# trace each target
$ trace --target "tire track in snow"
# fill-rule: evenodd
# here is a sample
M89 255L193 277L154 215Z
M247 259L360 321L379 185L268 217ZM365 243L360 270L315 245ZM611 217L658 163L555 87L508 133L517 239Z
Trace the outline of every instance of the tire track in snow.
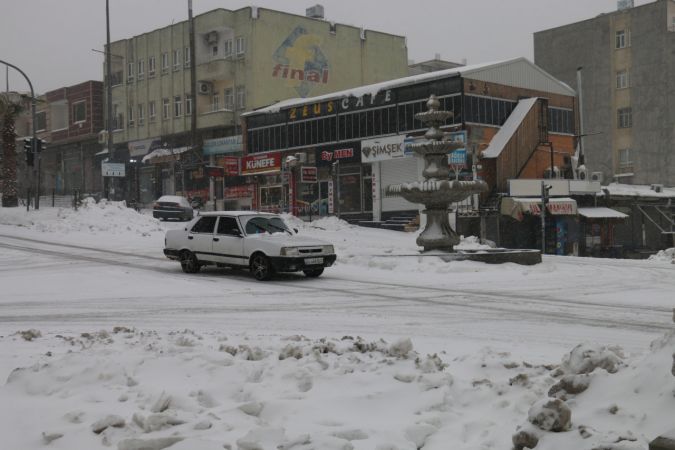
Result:
M327 277L323 280L313 280L306 286L293 282L294 293L286 291L286 295L303 293L313 295L318 291L353 298L357 295L357 304L368 300L373 303L358 305L359 309L380 309L384 307L405 308L415 304L422 304L488 313L485 317L495 314L500 320L506 318L521 319L525 317L566 322L606 328L622 327L651 332L671 329L664 308L639 308L655 314L652 320L641 320L608 318L602 309L612 309L635 310L636 308L624 305L591 304L580 302L552 301L539 298L524 298L520 295L477 291L450 291L440 288L358 281L341 278ZM190 308L188 312L245 312L322 311L328 309L353 309L357 306L341 302L330 304L312 302L304 305L286 304L232 308L226 304L209 307ZM172 271L165 268L136 263L32 247L0 243L0 247L72 260L146 270L164 274ZM324 281L334 280L358 284L362 288L328 287ZM217 282L223 282L206 274L200 276L183 276L176 270L175 275L183 279ZM261 286L290 288L287 281L267 283ZM162 312L186 312L186 307L161 308ZM582 314L560 309L568 304L581 310ZM417 312L413 307L406 314L428 316L429 312ZM404 294L387 294L387 290L400 291L402 287L410 291ZM237 280L253 281L248 277L231 276ZM107 253L105 250L86 248L87 251ZM504 305L505 301L520 300L515 304ZM92 318L91 313L84 313L81 319ZM559 309L553 310L541 308L542 304ZM138 315L139 311L128 311L129 315ZM51 316L55 319L64 316L60 314ZM151 308L151 313L157 313L157 308ZM438 315L439 311L435 310L431 314ZM252 293L246 289L242 294ZM362 289L364 285L368 286L367 290ZM451 315L457 312L447 311ZM664 323L659 323L662 316Z

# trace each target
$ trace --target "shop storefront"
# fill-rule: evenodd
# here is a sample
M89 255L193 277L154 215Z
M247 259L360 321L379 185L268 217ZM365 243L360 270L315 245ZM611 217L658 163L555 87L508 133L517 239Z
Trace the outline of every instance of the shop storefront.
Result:
M623 247L616 244L615 233L615 226L624 222L629 216L623 213L607 207L578 207L582 233L581 232L582 239L580 243L580 256L595 256L621 258L622 256Z
M541 199L537 198L517 197L504 197L501 204L501 214L506 217L502 227L502 245L511 248L524 248L541 249L542 226L541 219ZM568 255L576 253L579 237L579 220L577 214L577 203L573 198L551 198L546 206L545 226L546 254Z
M270 152L244 156L241 162L241 175L246 177L250 181L246 184L252 187L247 189L252 190L253 197L251 203L259 211L278 213L286 211L288 207L287 197L285 191L282 174L281 152ZM239 192L243 191L243 187L239 187Z
M372 214L373 208L372 169L369 165L361 165L361 142L350 142L345 144L316 148L315 157L319 180L318 187L319 206L318 210L320 215L324 213L351 216L360 216ZM325 200L325 207L321 205Z

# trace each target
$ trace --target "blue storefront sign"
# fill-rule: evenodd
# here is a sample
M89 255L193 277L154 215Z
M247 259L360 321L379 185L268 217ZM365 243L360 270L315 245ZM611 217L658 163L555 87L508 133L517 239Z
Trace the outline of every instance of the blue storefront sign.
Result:
M228 154L240 152L243 150L243 146L242 135L237 135L235 136L231 136L213 139L205 140L203 146L203 155L213 155Z

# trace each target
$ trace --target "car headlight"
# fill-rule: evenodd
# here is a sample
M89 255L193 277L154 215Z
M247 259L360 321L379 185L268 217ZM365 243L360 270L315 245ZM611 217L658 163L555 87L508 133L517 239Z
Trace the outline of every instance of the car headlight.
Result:
M322 252L328 254L333 254L334 252L334 246L332 245L323 245L322 248Z
M282 247L280 253L281 256L299 256L299 249L296 247Z

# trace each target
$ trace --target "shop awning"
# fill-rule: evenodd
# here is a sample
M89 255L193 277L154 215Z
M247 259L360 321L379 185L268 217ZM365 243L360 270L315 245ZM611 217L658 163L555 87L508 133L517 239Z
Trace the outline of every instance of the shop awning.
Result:
M189 146L184 147L176 148L160 148L153 151L143 157L142 161L143 163L159 158L171 156L178 155L190 150Z
M522 220L524 214L529 214L539 216L541 212L541 199L537 198L513 197L506 197L502 199L501 208L501 214L510 216L517 220ZM573 198L550 198L547 207L547 213L554 215L577 215L577 204Z
M613 219L625 219L629 217L628 215L610 208L604 207L579 207L578 210L579 215L591 219L598 219L602 218Z

